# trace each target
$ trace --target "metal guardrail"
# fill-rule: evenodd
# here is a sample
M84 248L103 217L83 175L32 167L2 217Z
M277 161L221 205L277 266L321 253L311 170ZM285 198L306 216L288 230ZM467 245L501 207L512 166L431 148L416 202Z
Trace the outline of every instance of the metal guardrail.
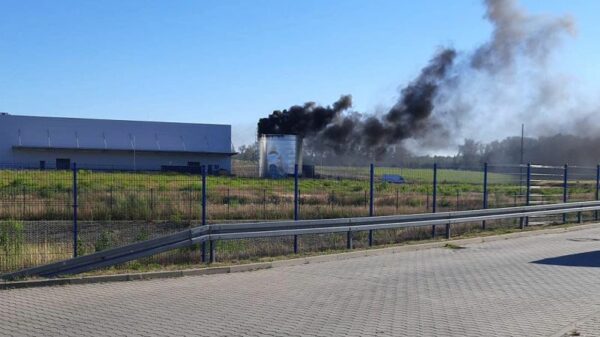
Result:
M179 248L187 247L197 244L210 243L210 261L215 262L215 241L266 237L347 232L347 248L352 249L352 236L353 232L432 226L432 232L435 236L435 225L446 225L446 238L450 237L452 224L475 222L490 220L521 218L521 229L528 217L572 213L578 213L578 218L581 223L581 212L596 211L596 221L600 210L600 201L579 202L503 208L407 215L311 220L209 225L201 226L158 238L107 250L67 260L2 275L2 279L9 280L32 276L51 277L68 274L75 274L122 263Z

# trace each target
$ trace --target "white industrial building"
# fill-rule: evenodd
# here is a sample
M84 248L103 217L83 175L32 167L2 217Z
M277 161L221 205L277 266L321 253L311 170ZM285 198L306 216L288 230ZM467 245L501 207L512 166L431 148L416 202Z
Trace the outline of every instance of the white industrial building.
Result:
M27 167L68 169L74 162L81 168L144 170L199 171L199 167L206 167L209 172L231 171L231 158L233 154L231 140L231 125L225 125L132 121L93 119L22 116L0 113L0 164Z

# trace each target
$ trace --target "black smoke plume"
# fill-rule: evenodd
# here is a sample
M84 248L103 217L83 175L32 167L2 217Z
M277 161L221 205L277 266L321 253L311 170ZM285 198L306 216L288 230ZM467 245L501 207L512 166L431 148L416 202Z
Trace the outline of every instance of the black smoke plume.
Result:
M317 106L314 102L308 102L301 106L297 105L293 106L286 110L276 110L267 118L260 119L258 125L258 134L289 134L298 135L304 137L311 136L319 132L333 122L335 118L339 117L341 112L351 107L352 103L351 96L347 95L342 97L330 107Z
M530 15L519 8L516 0L484 0L486 19L494 26L490 40L469 52L458 52L451 48L440 48L429 62L409 84L400 88L397 102L383 114L371 115L350 110L352 103L350 95L343 96L331 106L325 107L310 103L280 111L274 111L269 117L261 119L258 124L258 134L294 134L304 137L310 148L333 151L338 154L359 153L381 158L391 148L409 139L425 147L441 148L456 145L466 135L496 132L496 137L507 136L508 121L518 119L530 121L543 120L560 93L561 83L556 82L552 76L548 76L547 62L550 54L558 46L562 36L573 32L573 23L569 17L554 18ZM518 98L506 94L520 84L526 88Z
M267 118L260 119L258 126L258 134L292 134L307 138L312 141L331 148L338 153L344 153L350 150L357 150L371 152L377 155L383 153L389 144L395 144L402 140L413 136L420 130L429 126L432 112L434 108L434 102L440 82L446 77L453 64L456 54L451 48L440 51L421 72L419 76L411 83L401 90L401 96L398 102L382 117L353 114L341 115L352 106L351 95L343 96L331 106L326 107L318 106L311 102L307 103L302 106L295 106L283 111L276 110Z

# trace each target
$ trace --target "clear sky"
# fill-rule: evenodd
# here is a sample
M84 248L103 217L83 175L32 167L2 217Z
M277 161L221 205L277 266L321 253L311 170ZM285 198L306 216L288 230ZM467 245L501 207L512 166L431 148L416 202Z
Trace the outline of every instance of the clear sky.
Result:
M353 94L356 109L369 112L390 105L397 96L397 88L415 76L438 46L449 45L461 49L470 49L486 40L491 28L483 17L483 6L479 0L361 0L143 1L84 1L80 0L42 1L0 0L0 110L14 114L232 124L234 145L252 142L257 120L274 110L309 101L330 104L342 94ZM600 84L600 70L597 63L600 58L600 0L522 0L521 5L535 13L571 14L577 22L577 37L566 45L561 56L561 65L597 89Z

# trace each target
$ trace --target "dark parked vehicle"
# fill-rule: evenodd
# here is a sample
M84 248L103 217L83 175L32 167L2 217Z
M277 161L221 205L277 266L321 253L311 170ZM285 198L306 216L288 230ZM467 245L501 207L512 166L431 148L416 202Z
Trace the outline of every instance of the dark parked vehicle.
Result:
M406 183L405 179L402 176L398 175L390 174L383 175L382 180L384 182L386 182L396 184L402 184Z

